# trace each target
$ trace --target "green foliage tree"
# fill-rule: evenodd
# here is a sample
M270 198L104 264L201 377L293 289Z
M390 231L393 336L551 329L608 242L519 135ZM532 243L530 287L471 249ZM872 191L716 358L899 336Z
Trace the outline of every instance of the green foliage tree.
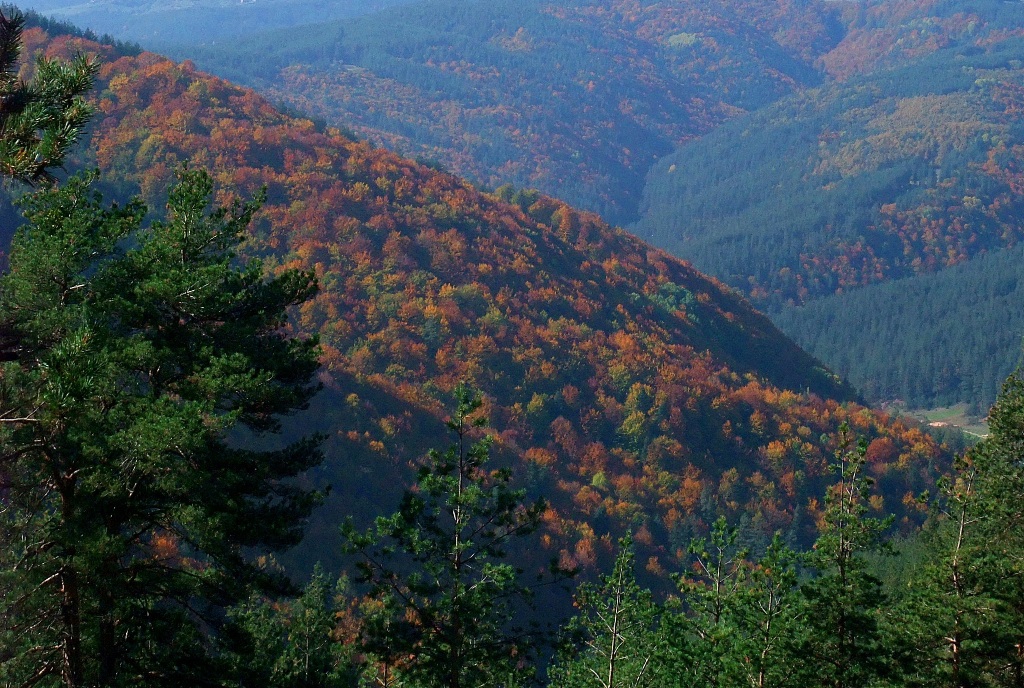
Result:
M977 468L977 488L983 516L981 532L986 547L982 573L988 593L999 603L993 608L997 614L988 626L992 648L988 657L987 673L997 685L1024 686L1024 458L1024 378L1018 370L1005 381L997 401L989 413L990 435L969 453L970 459Z
M92 87L98 68L98 62L82 55L69 62L39 57L35 65L35 78L27 83L18 78L24 23L24 18L17 10L6 8L0 12L0 176L30 184L53 180L51 169L61 165L67 152L77 141L92 113L92 109L83 98Z
M892 518L880 519L868 516L871 479L865 475L867 443L862 440L853 449L846 425L841 430L834 468L839 480L826 494L820 536L806 560L819 574L802 586L805 607L803 628L799 651L805 673L802 677L803 685L843 688L872 685L874 681L891 676L893 669L879 621L880 611L886 600L880 580L869 572L865 557L868 553L885 551L884 533L891 524Z
M1018 372L1008 377L989 416L991 434L955 462L953 473L942 481L933 521L925 532L927 561L913 581L912 593L904 597L896 611L907 632L913 666L912 685L961 687L986 686L1015 686L1024 684L1024 658L1021 653L1024 636L1024 591L1020 580L1024 574L1024 541L1019 532L1024 525L1022 451L1024 447L1024 385Z
M358 555L361 581L370 584L369 596L377 611L364 624L362 647L378 664L370 669L379 685L462 688L516 685L525 677L535 638L526 630L514 626L517 605L529 599L531 590L520 581L520 571L504 560L509 542L535 532L546 506L543 501L524 504L525 491L511 487L511 473L506 469L487 469L492 437L472 441L472 430L486 422L477 414L482 401L462 385L456 389L457 406L446 426L455 434L455 443L444 452L431 451L418 471L415 488L406 493L396 514L378 518L372 530L360 534L350 522L342 528L348 553Z
M19 343L0 373L0 475L3 481L3 550L0 554L0 681L7 685L115 686L120 685L212 685L219 679L211 639L225 606L247 599L253 590L281 590L286 581L253 565L244 548L278 547L295 542L317 496L288 480L320 460L316 436L265 448L281 428L281 417L303 407L316 391L317 341L292 338L285 330L287 308L310 297L317 288L312 274L291 271L267 278L258 262L240 260L237 250L258 202L209 210L213 181L204 172L184 170L169 196L168 219L144 226L142 203L107 207L86 176L29 196L23 206L28 223L13 240L9 273L0 280L0 323Z
M760 560L754 562L739 545L739 528L730 527L723 516L714 522L708 538L694 539L689 548L694 559L692 571L677 579L682 596L668 601L669 612L664 615L659 631L663 670L659 685L672 686L800 686L803 679L793 669L798 663L798 640L801 636L803 604L798 592L796 567L798 555L776 534Z
M678 577L685 617L678 620L682 632L671 633L676 643L685 642L678 653L686 665L689 685L724 686L739 680L738 636L734 618L735 608L739 600L747 553L737 545L738 529L729 526L724 517L719 517L713 524L709 538L698 538L690 543L689 552L694 558L693 572Z
M357 679L350 645L344 644L337 636L338 617L346 612L348 604L348 591L345 579L332 586L322 569L318 565L299 599L274 603L262 598L255 598L231 611L234 623L229 635L233 638L233 660L240 685L256 688L342 688L355 685Z
M956 687L986 685L987 660L995 654L1002 638L1000 602L992 595L990 570L995 563L984 536L989 518L983 496L978 493L979 477L977 467L969 457L960 457L955 464L953 474L940 482L940 498L933 521L925 532L927 559L911 582L910 592L897 602L895 612L903 627L906 647L913 655L908 663L914 668L907 680L911 685Z
M635 558L631 536L627 535L619 542L619 553L610 574L602 576L599 584L582 584L575 595L575 605L580 611L570 623L569 630L571 641L552 670L550 685L556 688L640 688L663 685L661 654L657 630L660 613L649 591L638 585L635 576Z
M764 688L800 685L789 668L794 662L793 652L802 617L797 591L797 554L776 534L763 556L744 576L739 596L733 612L739 661L736 668L745 676L744 684L757 688Z

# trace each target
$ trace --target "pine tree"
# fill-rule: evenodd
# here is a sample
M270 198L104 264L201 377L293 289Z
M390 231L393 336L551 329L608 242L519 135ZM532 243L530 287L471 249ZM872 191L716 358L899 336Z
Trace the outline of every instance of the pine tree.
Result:
M914 591L903 600L898 610L914 650L912 678L916 685L961 688L980 686L1024 686L1024 552L1024 538L1020 535L1024 522L1024 469L1021 458L1024 447L1024 385L1018 373L1009 377L989 415L990 435L955 462L953 474L943 481L934 519L925 533L930 559L914 582Z
M713 524L709 538L697 538L690 543L689 552L694 558L693 572L678 577L684 616L676 620L679 630L671 633L677 643L683 643L677 651L677 664L684 664L679 669L689 677L683 685L724 686L732 685L742 674L737 632L734 615L739 598L747 553L737 545L738 529L729 526L725 517L719 517Z
M34 185L54 180L52 169L62 165L66 154L79 138L93 111L83 97L92 87L99 65L95 60L80 56L71 62L39 58L36 63L35 78L28 84L18 78L22 46L22 33L25 25L24 16L10 6L0 9L0 180ZM10 360L19 343L17 333L7 330L0 322L0 361ZM10 230L0 230L0 236L5 242L10 239Z
M834 466L839 480L827 491L820 535L807 559L818 575L803 585L804 609L803 635L798 655L804 662L803 685L842 688L868 686L892 673L893 668L879 624L880 610L886 600L880 581L868 571L865 554L886 551L884 535L892 518L880 519L868 516L871 481L865 474L867 444L862 440L853 449L846 424L840 430L840 445Z
M631 536L627 535L619 544L619 551L610 574L602 576L599 584L582 584L575 596L575 606L580 610L569 626L570 641L552 671L550 685L554 688L641 688L664 685L657 629L659 613L650 592L637 585L634 571L635 558Z
M286 308L310 297L316 289L312 275L290 271L268 279L257 261L243 262L236 253L257 202L209 210L213 182L204 172L184 170L169 197L169 220L144 226L145 208L137 201L122 207L105 205L86 177L30 195L23 206L28 223L14 239L9 273L0 280L0 322L19 342L0 374L0 458L5 493L0 608L6 655L0 658L0 678L9 685L212 685L219 679L211 639L225 606L247 599L253 591L284 587L281 577L260 572L243 550L293 544L317 497L287 480L320 460L316 437L268 449L258 448L280 430L280 418L304 406L317 387L310 383L317 364L317 342L291 338L284 331Z
M518 685L528 671L527 660L534 646L533 636L515 625L516 607L529 599L530 589L520 581L520 571L504 560L509 542L533 534L546 507L543 501L524 504L525 491L511 487L511 473L505 469L492 470L486 467L493 440L488 436L473 442L472 430L486 422L476 414L482 401L462 385L456 389L457 407L447 426L455 436L455 443L444 452L431 451L418 471L415 488L406 493L396 514L378 518L372 530L359 534L350 523L343 528L348 553L358 555L362 582L370 584L370 598L377 611L364 626L363 649L378 662L372 678L380 685L419 686L425 688L478 688Z
M776 534L763 556L743 577L738 597L732 612L735 627L738 668L745 678L744 684L756 688L766 688L801 685L793 672L795 641L801 621L801 610L797 593L796 553L785 544L780 536Z
M1024 687L1024 458L1024 378L1018 370L1006 380L994 405L989 412L989 436L970 451L970 460L977 469L977 491L984 518L981 530L985 545L984 560L981 567L987 591L998 602L996 622L988 628L999 635L992 639L995 646L989 656L989 674L997 685Z
M35 78L27 84L18 78L24 18L16 9L6 8L0 12L0 176L33 185L53 179L52 168L61 166L65 156L80 136L92 113L83 96L91 89L99 63L82 55L70 62L40 57L35 63Z
M255 598L232 610L233 624L229 632L233 652L230 656L236 665L235 674L241 687L264 688L342 688L356 685L357 677L352 655L352 646L344 643L337 636L338 618L348 610L348 586L344 578L332 587L319 564L300 597L293 600L273 602L263 598Z
M989 518L983 497L978 491L979 477L977 467L968 455L957 459L952 475L940 481L940 498L931 522L923 533L928 559L913 578L910 590L896 606L895 612L904 632L904 643L911 655L906 663L912 668L908 681L909 685L962 687L987 685L988 660L997 653L1003 637L999 600L992 593L990 571L995 563L985 537Z

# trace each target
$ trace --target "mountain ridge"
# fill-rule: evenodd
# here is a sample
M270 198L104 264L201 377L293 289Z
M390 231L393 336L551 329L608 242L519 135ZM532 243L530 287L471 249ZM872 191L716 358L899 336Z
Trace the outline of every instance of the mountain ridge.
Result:
M296 313L295 327L321 335L326 391L306 423L328 431L328 463L311 480L334 486L330 497L314 521L299 558L307 562L339 556L331 543L340 518L355 511L364 519L384 508L385 498L410 477L408 463L437 443L444 404L457 382L465 381L482 391L499 452L531 490L550 499L543 549L571 565L591 566L625 528L633 528L654 573L683 555L687 540L721 513L744 519L753 539L783 529L799 540L811 532L838 427L843 421L869 441L869 458L886 505L897 507L929 484L946 455L919 427L852 403L853 391L813 361L735 293L667 254L560 201L528 192L483 194L465 181L279 112L255 93L155 55L121 56L86 40L26 31L27 53L101 52L106 60L100 72L92 143L80 163L98 165L108 182L137 189L154 206L181 162L209 167L225 199L267 186L267 202L254 224L250 251L270 270L294 266L317 271L322 293ZM913 507L904 507L905 525L915 519Z

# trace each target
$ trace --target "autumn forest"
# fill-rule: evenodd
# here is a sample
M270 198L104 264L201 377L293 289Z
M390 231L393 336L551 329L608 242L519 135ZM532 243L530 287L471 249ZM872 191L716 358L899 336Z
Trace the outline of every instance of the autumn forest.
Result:
M0 14L0 599L0 686L547 687L1024 686L1024 461L1024 381L1016 373L1022 330L1019 304L1021 41L1017 3L923 0L687 2L414 0L330 8L322 22L298 28L277 3L258 21L231 5L232 31L180 29L164 35L165 58L145 42L165 18L137 2L73 9L75 24L6 6ZM987 421L984 437L927 425L900 410L960 404Z

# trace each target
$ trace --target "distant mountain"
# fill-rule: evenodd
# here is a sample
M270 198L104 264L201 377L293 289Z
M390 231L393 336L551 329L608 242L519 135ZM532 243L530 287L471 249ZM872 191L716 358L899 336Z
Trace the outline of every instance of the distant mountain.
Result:
M1014 0L859 0L855 2L835 2L836 9L841 13L846 32L840 43L821 58L819 64L833 78L843 80L853 76L900 67L938 51L954 47L986 46L1010 37L1022 35L1020 3Z
M875 48L873 55L858 60L845 42L822 60L833 66L900 65L812 89L735 120L664 158L650 171L637 233L726 281L772 311L874 284L936 272L1017 244L1024 238L1024 128L1019 117L1024 105L1024 4L977 1L968 12L949 13L952 3L937 3L938 15L930 22L910 12L892 31L874 31L922 58L900 62L889 44L846 38ZM895 389L914 390L905 400L917 406L963 400L979 407L991 402L1004 374L982 381L980 376L1003 370L1018 358L1020 332L1003 334L1006 318L990 308L975 337L993 336L983 355L963 357L963 348L932 339L935 376L922 376L921 343L908 334L900 339L908 344L864 359L850 358L849 340L824 332L837 314L824 305L780 318L802 333L819 332L834 344L814 351L862 384L875 400L888 399ZM921 327L958 332L963 328L957 307L937 308L927 290L903 286L899 299L905 312L933 313L937 319ZM872 290L856 298L873 322L851 322L850 329L866 333L899 310L881 295L895 291ZM918 42L904 42L898 29L923 25L933 29L928 40L908 29ZM867 10L874 10L895 5L874 3ZM964 286L963 295L975 293L974 286ZM924 301L911 305L913 294Z
M139 42L151 50L186 44L208 43L270 30L367 14L411 0L257 0L180 0L170 3L147 0L23 0L17 5L56 19L70 22L99 34L107 34L121 40Z
M814 0L798 3L690 0L669 3L628 0L427 0L350 21L330 23L175 52L211 71L255 87L271 99L312 114L367 139L439 164L491 189L505 183L536 188L620 223L634 220L646 170L680 143L707 132L729 118L821 81L813 61L834 46L842 34L831 3Z
M411 474L408 461L447 441L439 423L456 382L465 380L483 392L499 454L531 490L552 501L541 548L567 563L592 564L627 526L632 528L653 573L671 566L690 538L721 512L743 521L753 542L780 528L801 540L812 528L840 422L868 440L868 459L885 499L880 506L914 518L907 498L926 486L946 454L919 428L855 404L851 389L805 354L731 289L591 215L536 193L508 190L484 195L462 180L277 111L255 93L152 54L120 56L110 49L68 35L51 38L34 29L26 34L29 53L99 52L103 56L92 145L80 164L98 165L110 183L136 189L158 209L175 167L184 160L210 168L226 195L267 187L267 203L255 224L249 250L270 268L310 267L320 276L321 294L295 314L295 327L323 337L325 392L301 423L328 433L328 462L317 477L334 488L298 555L306 562L338 556L332 538L342 514L364 518L391 508Z

